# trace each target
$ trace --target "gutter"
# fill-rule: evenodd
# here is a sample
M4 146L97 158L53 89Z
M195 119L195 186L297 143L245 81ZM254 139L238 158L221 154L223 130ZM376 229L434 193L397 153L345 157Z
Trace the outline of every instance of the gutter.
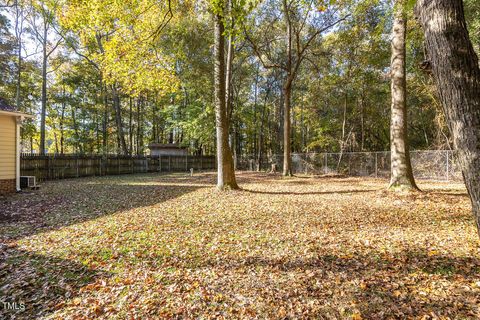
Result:
M33 116L31 115L19 112L13 112L0 110L0 114L15 116L16 122L16 134L15 132L16 148L15 174L16 186L16 191L21 193L20 180L20 169L21 147L21 138L20 129L24 120L27 118L33 118Z
M20 181L20 165L21 147L21 143L20 130L22 123L24 119L23 115L16 117L16 190L17 192L21 192Z

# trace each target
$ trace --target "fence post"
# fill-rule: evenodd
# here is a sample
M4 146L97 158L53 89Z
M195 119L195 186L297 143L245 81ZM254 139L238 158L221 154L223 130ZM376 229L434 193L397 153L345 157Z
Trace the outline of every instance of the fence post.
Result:
M102 175L107 175L107 169L108 159L108 155L107 155L103 157L102 157L100 162L101 164L101 169Z
M171 170L171 155L168 156L169 162L169 173Z
M449 150L447 150L446 153L446 180L449 181Z
M55 155L54 153L51 164L52 175L52 179L56 179L57 178L56 176L56 172L55 167L56 169L56 162Z
M47 156L47 169L48 167L47 175L47 179L51 180L52 176L51 178L51 157L49 156Z
M162 158L160 154L159 156L159 172L163 171L162 170Z
M185 170L188 171L188 155L186 155L185 158Z
M378 152L374 152L375 156L375 177L378 178Z
M76 176L78 179L79 175L79 168L78 157L77 155L75 159L76 161L75 160L76 168Z

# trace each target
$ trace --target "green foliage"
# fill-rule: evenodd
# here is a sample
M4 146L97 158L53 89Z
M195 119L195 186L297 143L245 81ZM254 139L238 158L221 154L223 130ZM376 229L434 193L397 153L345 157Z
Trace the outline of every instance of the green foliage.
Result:
M10 30L11 26L6 16L0 14L0 68L2 71L0 74L0 97L7 99L7 101L13 104L14 100L14 89L15 77L14 75L16 70L15 65L14 55L15 51L15 40L13 35Z
M149 142L176 142L188 147L194 153L213 153L215 149L215 135L213 99L212 14L220 14L225 25L225 37L234 41L234 55L232 85L233 103L230 125L232 148L237 155L270 155L282 152L283 82L285 71L263 67L249 42L244 36L245 29L263 53L264 60L281 64L285 59L285 25L279 0L255 0L170 1L139 0L118 1L51 0L47 1L21 2L27 21L32 21L31 12L45 11L45 18L55 27L49 30L49 38L64 38L48 62L47 143L50 152L119 152L119 136L122 129L129 153L144 153ZM302 1L289 0L294 29L301 44L322 27L345 15L346 19L311 42L295 80L292 99L292 146L294 152L339 150L343 139L347 150L386 150L389 146L390 84L389 80L390 48L389 39L393 9L391 3L382 0ZM409 20L407 49L409 128L412 149L448 147L447 132L432 82L420 67L424 59L422 36L413 18L412 1L403 1L404 9ZM12 11L0 20L2 54L0 62L7 72L1 74L0 94L13 103L16 90L16 40L13 31ZM21 79L21 110L38 114L40 94L40 63L38 54L23 60ZM475 1L466 1L465 6L472 40L478 50L478 6ZM38 142L36 123L32 122L22 131L26 142L35 149ZM23 42L32 42L24 51L26 57L38 42L32 35L31 23L25 23ZM118 128L117 111L120 112L122 128ZM119 100L119 110L114 106L115 99ZM37 24L41 24L41 15L37 16ZM293 54L299 49L294 42Z
M108 1L99 0L89 1L65 0L59 11L60 21L65 29L78 33L82 44L91 51L86 54L100 67L107 84L120 84L124 92L133 95L137 95L144 91L155 90L161 93L168 94L177 90L178 86L174 73L174 61L170 55L163 52L161 47L154 41L165 24L171 17L173 8L166 3L150 0ZM159 21L158 17L164 17L164 19Z

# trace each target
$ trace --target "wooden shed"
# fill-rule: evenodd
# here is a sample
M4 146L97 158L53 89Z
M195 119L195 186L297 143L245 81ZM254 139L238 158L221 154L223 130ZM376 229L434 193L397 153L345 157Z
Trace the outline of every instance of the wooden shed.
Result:
M169 156L188 155L187 148L186 148L174 143L165 144L157 143L151 143L148 147L150 150L150 155L153 156Z
M3 195L17 191L20 191L20 161L21 145L20 128L22 123L25 118L30 118L33 116L19 112L18 112L11 106L7 104L4 100L0 98L0 195Z

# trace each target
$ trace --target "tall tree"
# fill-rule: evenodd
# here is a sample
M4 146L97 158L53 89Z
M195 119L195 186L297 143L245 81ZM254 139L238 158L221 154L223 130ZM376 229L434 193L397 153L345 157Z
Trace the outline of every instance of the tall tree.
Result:
M32 11L30 14L30 23L34 33L35 37L40 44L42 52L42 88L40 130L40 154L44 154L46 147L45 143L46 129L47 92L47 84L48 62L49 58L61 42L61 39L57 39L52 45L49 38L51 37L55 22L55 12L57 5L56 1L46 3L41 1L32 1L31 6Z
M283 152L283 175L288 176L292 175L291 166L291 99L293 82L296 76L297 71L300 65L301 56L297 58L294 66L294 56L292 43L293 39L293 22L290 16L289 8L287 0L283 0L282 3L283 13L286 29L286 37L285 37L287 52L287 58L285 66L285 70L286 74L283 86L284 107L283 120L284 129L283 134L284 147ZM298 34L297 39L298 41Z
M409 151L407 121L407 108L406 104L407 100L406 77L406 29L407 21L402 0L398 0L395 4L391 47L392 52L391 59L391 123L390 132L391 154L391 177L389 189L418 189L415 183L412 170Z
M466 25L462 0L418 0L416 7L416 11L424 32L428 61L431 67L437 87L438 94L442 103L450 131L453 137L453 141L462 170L464 179L472 204L472 209L480 237L480 70L477 56L471 43Z
M283 102L283 176L292 176L291 163L291 113L292 91L294 83L302 63L306 58L312 45L324 33L346 19L351 14L346 14L340 17L338 13L343 8L332 5L330 9L322 6L318 7L316 2L312 1L307 3L291 0L281 0L281 3L274 4L281 8L283 33L281 37L268 31L261 44L246 32L246 37L264 68L274 68L281 69L284 75L282 88ZM275 43L280 37L284 41L282 53L278 57L274 57L270 51L276 52L272 47L272 43ZM275 29L274 25L279 21L275 11L271 6L265 9L273 12L271 26L266 29ZM306 24L308 20L312 24Z
M126 95L135 97L150 90L156 90L166 95L176 90L178 82L174 73L174 59L162 51L161 42L156 40L173 17L173 1L162 2L151 0L110 2L107 4L102 0L80 1L74 0L64 0L60 22L63 28L73 33L81 42L84 48L73 42L71 47L76 53L90 62L98 69L101 80L104 84L101 89L104 99L105 108L103 125L104 129L104 153L107 148L108 93L111 92L111 96L116 126L118 153L129 154L129 149L126 143L122 112L122 98Z
M230 189L239 189L236 181L232 153L228 141L228 122L226 104L226 81L225 58L225 39L224 35L225 31L223 17L224 8L223 4L218 4L214 9L214 75L215 97L215 116L216 130L217 152L217 187L219 190Z
M17 108L20 108L21 102L21 81L22 63L23 59L22 54L23 44L22 37L24 30L24 26L23 26L25 18L24 15L24 5L17 0L14 4L14 12L15 24L14 28L17 45L17 70L16 89L15 104Z

